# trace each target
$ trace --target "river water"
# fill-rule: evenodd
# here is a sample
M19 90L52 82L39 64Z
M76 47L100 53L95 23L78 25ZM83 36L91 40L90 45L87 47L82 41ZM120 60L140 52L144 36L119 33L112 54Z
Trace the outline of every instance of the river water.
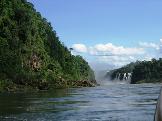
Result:
M156 104L157 99L160 91L160 84L135 84L137 85L113 83L111 84L105 84L100 86L94 87L66 89L62 89L50 91L46 91L31 93L0 93L0 121L153 121Z

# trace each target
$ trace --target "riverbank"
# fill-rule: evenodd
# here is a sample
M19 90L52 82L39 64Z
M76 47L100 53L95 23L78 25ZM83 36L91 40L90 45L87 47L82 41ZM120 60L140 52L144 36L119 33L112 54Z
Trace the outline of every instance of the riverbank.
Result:
M138 81L135 83L130 83L132 84L136 84L149 83L154 83L154 84L158 83L162 83L162 80L159 80L154 79L150 80L142 80Z
M88 87L94 87L100 84L97 84L96 80L92 80L92 81L87 80L71 81L66 81L62 79L55 82L58 82L56 83L52 83L42 82L36 85L24 84L17 84L12 81L6 80L0 81L0 92L10 92L25 91L23 92L32 91L47 90L53 89L57 89L72 88Z

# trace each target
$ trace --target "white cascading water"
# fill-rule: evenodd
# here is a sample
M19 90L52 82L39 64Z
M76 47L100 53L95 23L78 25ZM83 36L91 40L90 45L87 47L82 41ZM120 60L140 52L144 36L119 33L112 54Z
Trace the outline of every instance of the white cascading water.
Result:
M97 82L101 85L108 85L121 84L129 84L131 80L132 73L117 73L115 79L113 80L112 81L110 76L109 76L104 79L100 79L102 80ZM122 80L121 81L121 76L123 76Z
M121 81L121 75L123 74L120 73L116 74L116 76L115 81L119 81L127 83L130 83L131 79L132 73L125 73L124 72L123 77Z

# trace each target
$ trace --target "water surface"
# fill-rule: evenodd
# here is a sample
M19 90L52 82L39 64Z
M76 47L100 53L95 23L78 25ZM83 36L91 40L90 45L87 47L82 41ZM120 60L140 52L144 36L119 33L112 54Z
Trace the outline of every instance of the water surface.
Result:
M160 84L140 84L136 85L124 84L110 84L96 87L86 88L62 89L50 91L30 93L0 93L0 120L3 121L153 121L154 114L156 105L156 101L158 97L160 90Z

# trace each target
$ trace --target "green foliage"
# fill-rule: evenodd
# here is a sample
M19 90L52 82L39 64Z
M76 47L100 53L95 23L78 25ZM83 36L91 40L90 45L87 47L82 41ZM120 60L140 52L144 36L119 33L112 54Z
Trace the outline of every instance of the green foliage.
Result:
M89 80L94 80L94 74L88 64L81 56L77 56L71 55L71 53L59 40L59 38L49 22L44 18L33 8L33 5L25 0L1 0L0 3L0 63L0 80L10 80L17 84L28 85L39 88L42 83L47 86L51 84L57 85L58 81L65 79L68 83L68 81Z
M131 82L132 84L137 83L142 83L146 82L144 83L160 82L162 81L162 58L158 59L160 60L153 59L150 61L138 61L134 63L131 63L121 68L113 70L107 73L106 77L109 76L112 78L110 79L115 79L117 74L121 73L120 79L122 80L124 72L125 73L132 73L131 80Z
M139 83L141 81L146 83L155 82L161 82L162 80L162 59L160 58L159 60L153 59L150 61L143 61L141 62L137 65L135 67L133 71L132 80L131 78L131 83Z
M110 77L113 81L119 73L120 75L120 80L122 80L124 75L124 73L132 73L133 70L136 65L138 65L139 61L135 62L136 63L131 62L131 63L124 66L120 68L112 70L111 71L107 73L105 77L111 76Z

